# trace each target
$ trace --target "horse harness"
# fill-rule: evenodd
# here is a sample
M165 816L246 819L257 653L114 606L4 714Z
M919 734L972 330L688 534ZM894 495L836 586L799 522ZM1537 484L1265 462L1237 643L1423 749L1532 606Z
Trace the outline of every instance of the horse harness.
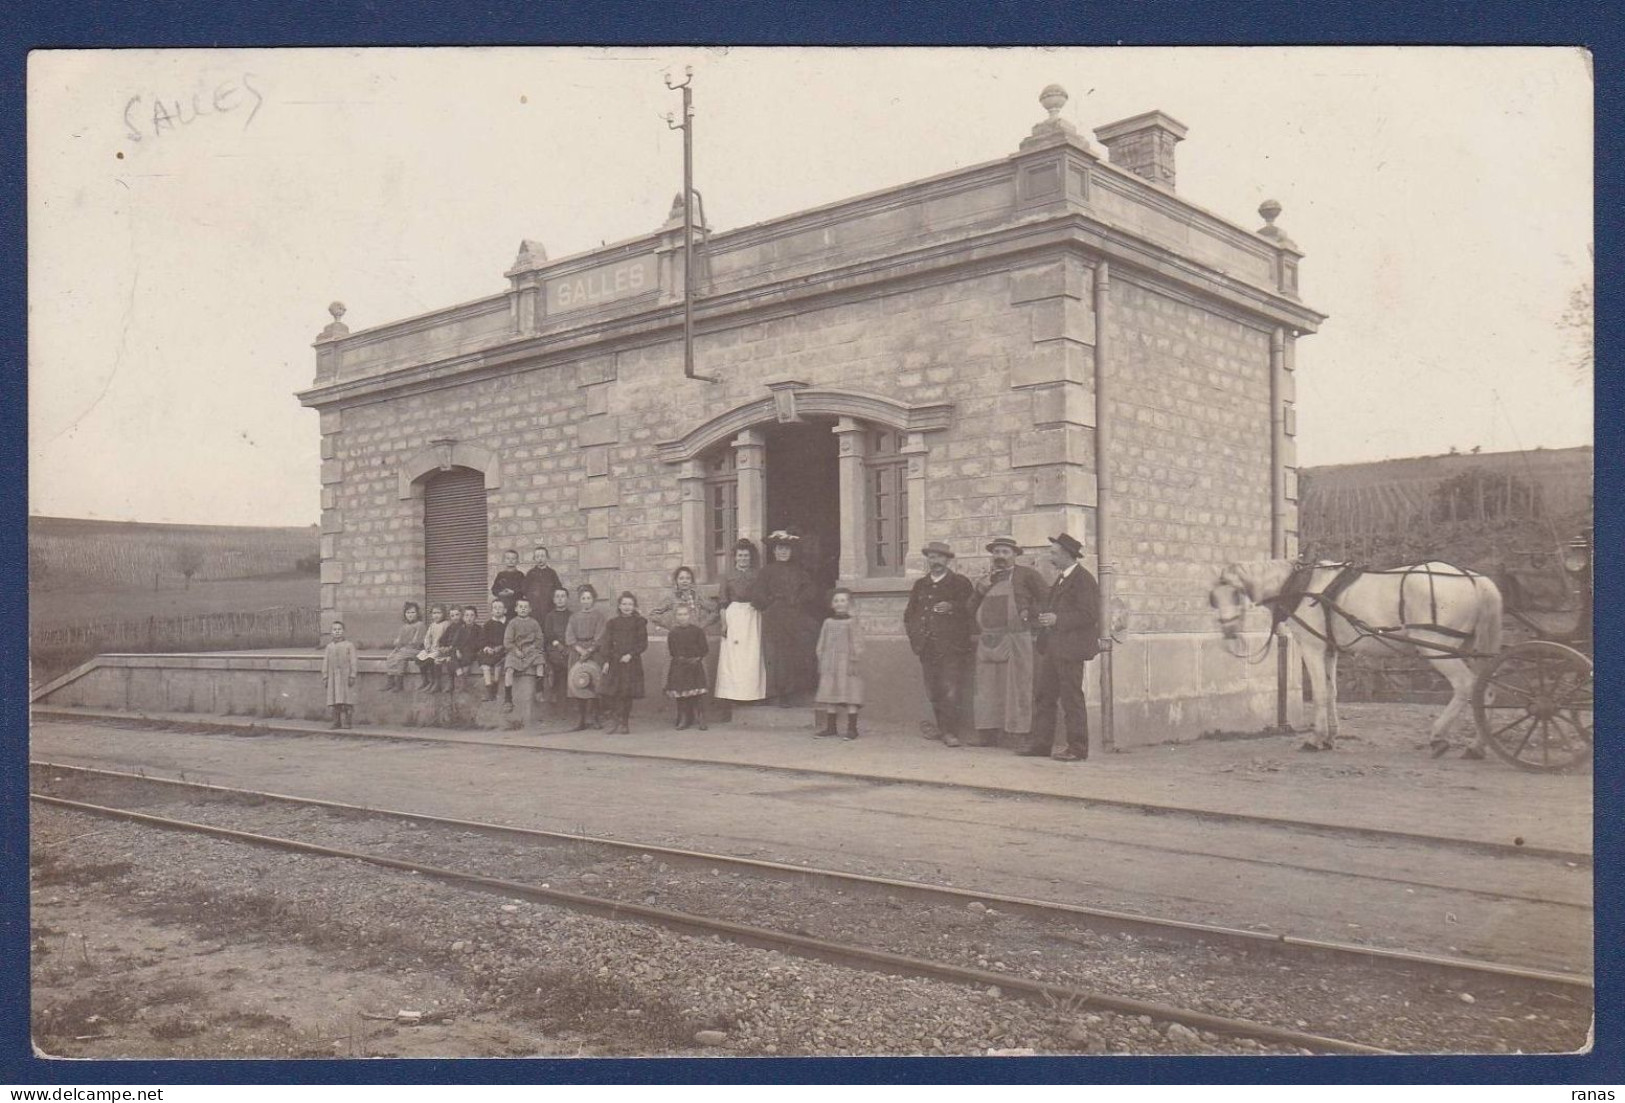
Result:
M1439 576L1425 564L1390 570L1372 570L1346 563L1325 565L1297 564L1280 593L1257 602L1270 608L1272 615L1271 638L1282 623L1290 619L1319 640L1334 654L1340 655L1365 638L1375 638L1390 646L1405 644L1444 653L1423 658L1467 658L1466 652L1429 641L1411 638L1406 632L1420 630L1467 641L1472 637L1470 633L1438 623L1438 600L1434 579ZM1398 606L1399 626L1376 628L1340 606L1336 600L1362 575L1400 575ZM1406 580L1414 574L1421 574L1428 579L1429 619L1426 623L1408 624L1406 617ZM1297 611L1306 598L1313 598L1324 611L1324 629L1308 621ZM1314 572L1323 566L1338 567L1338 572L1324 589L1317 593L1310 593L1308 587ZM1338 644L1332 619L1334 615L1342 618L1358 634L1349 644ZM1475 572L1457 567L1461 577L1476 578Z

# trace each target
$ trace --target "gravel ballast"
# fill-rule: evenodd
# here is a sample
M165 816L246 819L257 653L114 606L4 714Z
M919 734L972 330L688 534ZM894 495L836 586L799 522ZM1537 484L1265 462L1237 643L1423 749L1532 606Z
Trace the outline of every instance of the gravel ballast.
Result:
M109 879L106 890L150 911L156 899L207 899L187 921L231 924L236 937L274 938L288 916L376 953L404 954L475 979L487 1005L563 1026L535 990L577 992L584 1007L615 1003L590 1014L592 1045L614 1053L708 1052L810 1054L1035 1052L1132 1053L1267 1052L1258 1042L1206 1034L1183 1025L1071 1008L1036 1008L985 989L879 976L643 926L570 914L552 906L494 899L402 874L102 820L93 848L122 847L96 856L70 848L74 864L132 869ZM1583 1046L1590 1010L1581 991L1560 992L1497 980L1466 990L1403 968L1300 959L1084 928L1007 913L983 904L922 904L874 889L852 891L724 869L679 868L658 858L269 803L197 798L173 787L66 776L43 786L59 795L121 806L746 923L1350 1039L1407 1052L1553 1052ZM525 987L538 968L572 979ZM199 846L222 851L207 860L181 857ZM349 895L362 880L376 886L358 899ZM276 876L243 874L275 866Z

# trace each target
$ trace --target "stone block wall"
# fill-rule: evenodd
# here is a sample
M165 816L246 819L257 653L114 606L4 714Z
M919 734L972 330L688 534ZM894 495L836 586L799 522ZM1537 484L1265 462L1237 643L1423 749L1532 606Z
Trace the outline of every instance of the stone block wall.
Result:
M1128 628L1134 633L1212 633L1213 623L1206 596L1219 570L1231 561L1266 558L1270 555L1270 332L1125 279L1113 278L1111 285L1110 333L1117 507L1117 593L1129 612Z
M649 607L659 601L684 553L680 465L663 461L657 446L768 395L767 384L794 379L810 388L878 394L910 406L952 404L947 428L923 433L915 482L925 531L911 533L914 569L924 542L943 539L959 552L958 570L975 576L987 564L983 544L996 532L1012 532L1042 560L1048 536L1066 529L1093 548L1095 495L1093 357L1097 331L1090 265L1070 253L827 297L698 335L696 362L721 383L685 380L677 340L620 347L569 360L541 359L505 374L449 377L438 388L323 410L323 602L363 645L381 645L395 629L401 602L423 596L422 500L408 493L401 472L446 438L501 472L488 491L488 573L495 574L503 549L545 541L566 585L591 581L603 596L630 589ZM1260 726L1273 721L1273 681L1202 650L1213 632L1206 588L1224 562L1265 556L1269 549L1269 332L1204 304L1113 274L1109 319L1118 505L1118 594L1127 611L1130 642L1120 653L1119 702L1133 701L1119 726L1124 744L1220 726ZM913 673L900 625L910 578L861 581L856 612L899 676Z
M501 487L488 491L490 572L495 574L504 547L516 547L524 560L534 539L545 540L566 583L593 582L602 594L630 589L650 601L663 593L683 554L677 467L659 459L655 443L678 438L706 420L762 398L767 382L793 378L816 388L851 388L911 404L952 403L951 427L924 435L924 532L910 536L914 548L940 538L966 553L965 569L979 569L986 539L1026 518L1034 544L1066 524L1063 509L1092 500L1092 397L1085 384L1067 376L1067 346L1093 321L1068 295L1066 267L1050 264L842 300L700 336L696 357L722 384L683 380L679 343L671 341L449 385L440 389L324 411L324 605L347 619L353 638L379 644L393 631L401 601L422 597L422 500L401 496L400 469L437 439L451 437L501 457ZM898 635L904 580L873 580L859 610L877 632ZM1012 371L1038 358L1055 369ZM1088 281L1070 270L1073 291Z

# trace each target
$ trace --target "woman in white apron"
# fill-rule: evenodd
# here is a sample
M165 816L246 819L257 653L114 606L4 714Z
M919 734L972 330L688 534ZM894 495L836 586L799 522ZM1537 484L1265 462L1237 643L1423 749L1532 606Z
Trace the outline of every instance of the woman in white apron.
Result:
M751 702L763 699L766 694L766 674L762 646L762 613L751 602L759 573L755 545L747 539L741 539L735 546L735 567L723 578L718 599L722 609L722 631L714 698L737 702Z

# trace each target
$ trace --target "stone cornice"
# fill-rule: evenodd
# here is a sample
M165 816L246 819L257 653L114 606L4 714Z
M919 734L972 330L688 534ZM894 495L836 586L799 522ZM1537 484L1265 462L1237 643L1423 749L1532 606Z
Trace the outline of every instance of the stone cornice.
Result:
M1093 180L1096 186L1107 188L1134 201L1154 208L1170 217L1205 230L1228 244L1273 263L1276 251L1275 247L1254 233L1177 195L1158 188L1142 178L1116 165L1104 163L1097 166L1098 173Z
M846 388L819 388L803 387L796 390L795 404L798 415L852 417L908 432L928 432L946 429L952 419L953 405L946 403L911 405L882 395ZM660 460L673 464L694 458L709 447L735 436L742 430L776 418L776 400L770 396L735 408L713 418L677 440L658 442L656 446Z
M509 311L509 293L504 291L494 295L467 301L457 305L360 330L353 331L346 336L322 343L328 347L347 350L438 328L445 325L493 313Z
M883 189L735 229L712 234L710 244L711 252L732 251L839 224L866 216L1012 181L1014 172L1007 159L983 163L925 179Z
M1278 325L1312 333L1326 316L1250 283L1184 259L1174 252L1075 211L1029 217L1012 225L890 256L829 269L814 277L801 277L708 297L697 303L696 332L699 336L795 313L819 301L859 298L885 288L928 286L1000 271L1029 261L1027 256L1069 248L1113 262L1115 272L1139 271L1139 280L1158 287L1168 283L1202 305L1264 329ZM665 305L628 315L580 319L578 324L536 337L523 338L462 355L311 388L297 395L304 405L318 407L449 385L473 375L534 369L541 360L559 365L670 339L681 318L680 305Z

